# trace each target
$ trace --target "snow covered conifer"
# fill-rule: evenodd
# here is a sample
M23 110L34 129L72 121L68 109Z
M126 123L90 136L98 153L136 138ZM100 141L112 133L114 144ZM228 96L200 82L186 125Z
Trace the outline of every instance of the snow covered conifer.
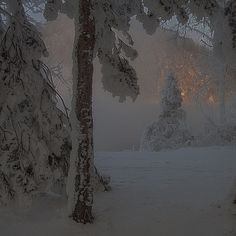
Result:
M170 114L174 113L181 107L182 103L182 98L181 91L175 78L171 72L167 77L165 83L165 87L163 91L163 97L161 103L161 108L163 113L162 116L166 117Z
M70 149L70 142L68 129L69 123L64 113L56 107L56 92L49 72L46 66L40 61L40 57L48 55L46 48L39 34L33 25L29 23L25 15L21 0L16 0L16 11L4 36L1 42L0 49L0 203L6 204L11 200L19 200L22 204L22 199L29 199L38 192L46 190L55 183L63 185L63 181L68 172L68 160Z
M159 120L150 125L146 130L141 144L141 149L148 151L158 151L162 149L168 149L177 148L188 144L192 139L192 137L185 127L185 111L181 108L182 100L181 91L175 78L172 74L169 74L166 79L165 83L165 87L163 93L163 97L161 103L161 113L159 117Z

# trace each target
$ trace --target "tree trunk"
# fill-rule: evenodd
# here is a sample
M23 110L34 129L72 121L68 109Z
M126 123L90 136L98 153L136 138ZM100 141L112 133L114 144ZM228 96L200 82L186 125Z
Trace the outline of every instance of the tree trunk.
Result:
M225 22L225 17L223 8L219 8L215 14L214 24L215 28L214 26L213 53L217 59L217 63L216 65L218 70L219 70L218 74L219 78L218 83L218 89L219 109L219 122L222 126L225 122L225 83L226 71L225 52L223 46L224 38L225 36L223 23Z
M75 159L74 166L69 168L75 168L71 176L74 180L74 197L74 205L72 209L72 218L77 222L86 224L87 223L92 223L94 218L92 214L93 194L92 180L94 169L93 157L94 159L93 140L93 128L92 105L92 94L93 72L93 57L95 42L95 23L91 8L91 4L92 0L78 0L78 5L76 14L75 25L74 64L74 85L73 104L75 122L72 121L72 128L78 133L76 137L77 139L77 143L76 147L73 139L72 152Z
M225 73L222 73L224 74L220 77L219 82L219 89L218 87L219 93L219 120L221 125L224 125L225 123ZM221 68L224 70L225 72L225 68Z

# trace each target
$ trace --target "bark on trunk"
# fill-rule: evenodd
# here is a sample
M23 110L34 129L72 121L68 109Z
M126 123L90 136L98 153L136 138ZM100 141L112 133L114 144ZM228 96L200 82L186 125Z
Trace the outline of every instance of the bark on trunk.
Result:
M91 13L91 0L79 0L79 6L77 14L78 15L77 24L75 24L77 34L75 38L75 54L77 63L76 68L77 72L77 78L75 78L77 83L77 91L75 105L75 110L76 118L80 126L80 130L78 146L76 167L75 186L75 191L78 193L75 200L75 206L72 215L73 220L80 223L92 223L94 218L92 214L93 196L92 180L94 168L93 160L94 156L93 143L93 128L92 105L93 62L93 55L95 43L95 23L94 18Z

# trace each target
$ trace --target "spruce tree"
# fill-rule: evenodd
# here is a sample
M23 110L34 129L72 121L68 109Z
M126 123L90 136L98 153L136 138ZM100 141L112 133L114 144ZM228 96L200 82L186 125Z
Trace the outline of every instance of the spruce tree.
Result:
M161 113L158 121L150 125L145 131L141 146L141 150L154 151L158 151L162 149L169 149L181 147L189 144L193 138L186 128L185 121L185 111L181 108L182 104L182 100L181 91L175 78L173 74L169 74L166 79L161 102Z
M0 50L0 202L5 204L12 200L19 200L22 204L22 199L29 199L36 194L58 184L63 186L65 176L67 176L68 170L69 155L71 146L69 136L69 122L64 112L58 109L56 105L57 101L57 94L49 71L47 67L40 59L48 54L40 35L34 26L27 21L21 0L16 0L16 12L11 18L10 25L1 41Z

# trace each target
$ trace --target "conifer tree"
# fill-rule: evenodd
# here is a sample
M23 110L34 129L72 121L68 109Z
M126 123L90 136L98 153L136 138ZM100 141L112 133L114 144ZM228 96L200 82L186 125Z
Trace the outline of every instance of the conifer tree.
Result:
M171 74L166 77L165 86L163 92L163 96L161 102L161 113L158 121L150 125L145 131L141 146L141 150L152 151L158 151L162 149L168 149L181 147L187 145L192 141L192 137L185 127L185 111L181 108L182 104L182 100L181 91L175 78L172 74Z
M21 0L16 0L15 12L11 19L10 25L1 41L0 50L0 202L6 203L10 200L16 200L29 199L38 192L51 188L55 184L64 185L64 179L67 175L70 149L71 147L69 135L69 121L65 114L57 108L57 93L48 69L40 60L42 56L47 56L48 53L40 35L33 25L29 23L25 15Z

